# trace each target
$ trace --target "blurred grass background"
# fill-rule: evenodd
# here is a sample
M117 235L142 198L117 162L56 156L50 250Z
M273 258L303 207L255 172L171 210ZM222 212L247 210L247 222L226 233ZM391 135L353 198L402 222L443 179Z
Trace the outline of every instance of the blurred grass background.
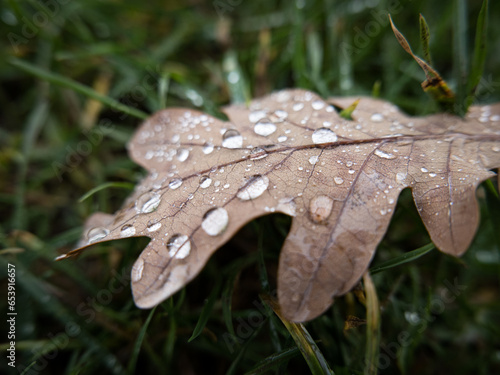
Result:
M2 0L0 10L0 146L0 171L1 311L7 311L7 262L16 265L16 366L15 370L6 365L7 324L0 325L1 372L35 374L152 373L187 374L234 374L249 373L303 374L311 371L284 325L258 296L275 288L278 253L291 221L280 215L264 217L248 225L213 257L196 281L152 311L139 310L133 305L129 283L130 266L147 242L145 238L116 241L92 248L77 259L55 263L52 258L71 249L78 240L84 220L94 211L114 212L145 172L127 158L126 143L144 116L167 106L193 107L220 117L219 106L248 99L290 86L314 90L324 97L336 95L376 95L391 101L412 115L425 115L438 109L420 88L425 74L397 43L386 16L388 11L419 55L418 13L424 14L431 30L430 45L434 66L455 90L463 84L460 79L472 57L475 29L481 1L388 1L378 0L251 1L247 0L135 1L58 0L36 1ZM480 187L481 225L473 245L461 260L433 251L421 258L373 276L381 308L379 371L387 374L500 373L500 244L498 192L492 183ZM359 292L338 298L330 310L304 327L318 346L319 356L337 374L371 373L366 357L366 311ZM404 192L373 264L380 264L430 242L408 191ZM500 2L490 2L486 63L476 102L483 104L500 100ZM119 102L128 108L123 112L90 98L97 93L112 106ZM113 183L80 203L80 196L105 183ZM344 331L346 320L353 328Z

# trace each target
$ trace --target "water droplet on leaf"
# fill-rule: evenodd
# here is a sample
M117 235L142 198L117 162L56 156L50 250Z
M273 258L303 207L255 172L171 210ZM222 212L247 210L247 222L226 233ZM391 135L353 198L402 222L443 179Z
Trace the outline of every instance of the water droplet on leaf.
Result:
M186 258L189 254L191 249L191 243L187 235L175 234L170 239L167 244L167 248L169 252L169 256L178 259L182 259Z
M109 230L106 228L101 227L97 227L89 230L87 234L88 243L92 243L100 240L104 238L109 234Z
M325 128L320 128L316 130L315 130L312 135L312 139L313 143L318 144L336 142L337 140L337 136L331 129Z
M215 236L219 235L223 233L227 227L229 219L227 211L223 208L219 207L220 208L213 208L205 213L203 220L201 225L203 230L210 236Z
M233 129L229 129L224 133L223 137L222 146L228 148L241 148L243 143L243 138L239 132L237 130Z
M329 197L324 195L319 196L315 197L310 201L309 210L310 217L312 221L318 224L323 224L327 220L330 215L332 211L333 205L333 199Z
M251 200L256 198L262 195L267 189L269 184L269 180L267 176L258 175L254 175L246 182L243 189L237 193L237 197L242 200Z
M254 132L259 135L264 136L268 136L275 132L277 128L275 124L268 119L266 118L265 118L260 120L255 124L254 128Z

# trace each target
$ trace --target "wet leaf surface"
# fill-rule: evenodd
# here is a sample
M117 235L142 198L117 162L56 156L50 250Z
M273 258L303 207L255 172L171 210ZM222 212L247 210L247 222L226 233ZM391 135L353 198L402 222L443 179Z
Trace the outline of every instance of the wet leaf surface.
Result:
M500 104L471 108L465 119L446 114L417 118L407 117L388 102L362 97L348 120L339 115L332 104L347 109L357 98L334 98L326 102L314 93L301 90L285 90L251 102L249 107L233 105L224 109L230 121L224 122L195 110L169 109L157 113L144 122L129 144L129 153L133 160L148 170L148 174L115 215L96 213L89 218L77 249L60 258L70 256L95 243L129 237L146 236L152 239L132 267L132 287L135 303L143 309L155 306L182 288L199 273L211 255L247 223L257 217L275 212L293 216L292 226L281 252L279 268L278 297L284 317L293 321L306 321L319 315L331 305L334 296L346 293L361 279L387 229L401 190L410 186L419 213L436 247L448 254L459 256L469 247L478 224L478 211L475 193L478 184L492 176L490 169L500 167Z

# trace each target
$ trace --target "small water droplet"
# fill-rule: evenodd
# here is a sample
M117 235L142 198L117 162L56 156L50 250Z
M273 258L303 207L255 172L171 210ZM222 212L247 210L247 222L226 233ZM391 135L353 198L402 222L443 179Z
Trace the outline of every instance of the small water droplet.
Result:
M312 165L316 164L318 162L319 158L318 156L311 156L309 159L309 163Z
M387 214L387 209L381 209L380 212L381 215L383 216Z
M182 259L186 258L189 254L191 249L191 243L187 235L175 234L169 240L167 244L167 249L169 252L169 256L178 259Z
M189 154L189 150L188 150L184 148L181 148L177 150L177 158L180 162L184 162L188 158Z
M388 159L393 159L396 157L393 154L385 152L379 149L376 149L374 152L375 155L381 158Z
M355 172L355 170L351 169L349 170L348 171L349 174L354 174Z
M155 211L161 202L160 195L154 192L146 192L139 197L136 202L135 208L138 213L149 213Z
M336 177L334 177L334 181L337 185L341 185L344 181L343 178L342 178L338 176Z
M312 139L313 143L318 144L336 142L337 140L337 136L331 129L325 128L320 128L316 130L315 130L312 135Z
M162 225L161 222L159 222L155 220L152 220L148 222L147 227L148 232L153 232L161 228Z
M277 110L273 113L281 120L283 120L287 118L288 117L288 113L286 111L282 110Z
M254 132L259 135L264 136L268 136L275 132L277 128L275 124L268 119L267 118L263 118L256 123L254 127Z
M88 243L92 243L100 240L104 238L109 234L109 230L107 228L101 227L96 227L90 229L87 234Z
M257 147L253 148L250 154L250 159L253 160L258 160L264 158L269 155L268 154L267 151L260 147Z
M258 111L254 111L250 112L249 116L249 120L253 123L255 123L261 119L265 117L266 117L267 113L266 112L261 110L256 110Z
M262 195L267 189L269 185L269 180L267 176L255 175L245 182L245 186L242 190L237 193L237 197L242 200L251 200L256 198Z
M322 224L327 220L331 213L333 206L333 199L325 195L321 195L314 198L310 201L309 210L310 217L312 221L318 224Z
M422 167L421 170L423 173L427 173L428 171L428 169L424 167Z
M211 184L212 183L212 179L210 177L206 176L202 176L200 179L200 187L204 189L208 188Z
M318 110L322 109L325 105L325 103L321 100L316 100L312 102L311 105L314 110Z
M132 267L131 278L133 282L137 282L141 280L142 278L143 271L144 267L144 260L140 257L139 257Z
M295 102L297 103L294 103L292 107L293 111L299 111L303 109L304 107L304 103L300 102Z
M202 151L204 154L208 154L212 153L214 149L214 145L208 142L206 142L203 146Z
M129 224L126 225L125 225L121 228L121 232L120 233L121 237L127 237L132 236L136 233L136 229L133 225Z
M278 142L284 142L288 139L287 136L283 135L278 137Z
M174 190L178 188L182 185L182 180L178 178L171 180L168 185L170 189Z
M396 179L399 183L403 183L407 176L407 174L402 172L398 172L396 175Z
M379 113L376 113L371 116L371 120L374 122L382 122L384 120L384 116L383 115Z
M229 219L227 211L223 208L219 207L220 208L213 208L206 212L203 218L202 225L201 223L202 228L207 234L211 236L215 236L219 235L223 233L227 227Z
M436 177L437 175L437 174L432 172L428 174L430 175L428 176L432 177Z
M243 138L239 132L237 130L233 129L229 129L224 133L223 137L222 146L228 148L241 148L243 143Z

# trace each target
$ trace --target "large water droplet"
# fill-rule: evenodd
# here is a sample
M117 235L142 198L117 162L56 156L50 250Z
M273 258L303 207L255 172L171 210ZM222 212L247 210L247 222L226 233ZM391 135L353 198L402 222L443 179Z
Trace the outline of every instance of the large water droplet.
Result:
M191 249L191 243L187 235L175 234L170 239L167 244L167 248L169 252L169 257L174 257L178 259L182 259L186 258L189 254Z
M186 161L189 155L189 150L188 150L184 148L181 148L177 150L177 159L181 162Z
M375 155L381 158L388 159L393 159L396 157L393 154L385 152L379 149L376 149L374 152Z
M310 217L312 221L319 224L323 224L327 220L330 215L332 211L333 205L333 199L325 195L321 195L314 198L310 201L309 210Z
M233 129L229 129L224 133L223 137L222 146L228 148L241 148L243 143L243 138L239 132L237 130Z
M206 176L202 176L200 179L200 187L204 189L208 188L211 184L212 183L212 179L210 177Z
M121 237L128 237L132 236L136 233L136 229L133 225L129 224L126 225L125 225L121 228L121 232L120 233Z
M254 175L245 183L245 187L237 193L237 197L242 200L251 200L256 198L262 195L269 185L269 180L267 176L258 175Z
M202 151L204 154L208 154L212 153L214 149L214 145L208 142L206 142L203 146Z
M182 185L182 180L178 178L171 180L168 185L170 189L174 190L178 188Z
M259 135L264 136L268 136L275 132L277 128L275 124L273 122L266 118L260 120L255 124L254 128L254 132Z
M160 195L154 192L146 192L139 197L136 202L135 208L138 213L149 213L154 211L159 205L161 201L160 196Z
M92 243L102 239L106 237L109 233L109 229L102 227L96 227L90 229L87 234L88 243Z
M137 259L132 268L131 277L131 278L133 282L137 282L141 280L142 278L143 271L144 267L144 261L141 257Z
M227 211L223 208L219 207L220 208L213 208L206 212L203 218L202 225L201 223L202 228L207 234L211 236L215 236L219 235L223 233L227 227L229 219Z
M331 129L325 128L320 128L316 130L315 130L312 135L312 139L313 143L318 144L336 142L337 140L337 136Z

